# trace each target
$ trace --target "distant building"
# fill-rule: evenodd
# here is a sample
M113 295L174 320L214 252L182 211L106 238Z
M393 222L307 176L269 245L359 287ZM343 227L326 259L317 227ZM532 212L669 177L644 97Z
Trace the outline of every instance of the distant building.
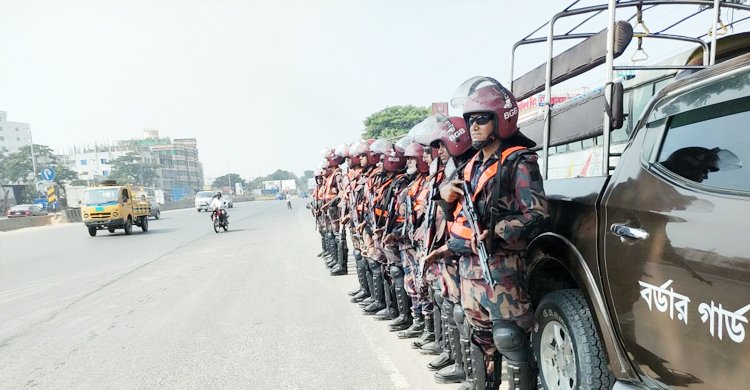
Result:
M116 141L113 145L75 146L65 155L58 156L69 168L77 172L80 179L94 182L109 176L112 170L111 161L130 153L136 153L140 155L140 163L155 168L157 177L155 181L155 187L165 190L168 196L172 193L186 195L202 190L204 186L203 168L198 156L197 142L194 138L178 139L160 138L157 129L144 129L144 138L140 139Z
M8 154L18 152L20 147L31 145L31 139L30 126L28 123L16 122L7 122L7 112L3 111L0 111L0 149L4 148Z

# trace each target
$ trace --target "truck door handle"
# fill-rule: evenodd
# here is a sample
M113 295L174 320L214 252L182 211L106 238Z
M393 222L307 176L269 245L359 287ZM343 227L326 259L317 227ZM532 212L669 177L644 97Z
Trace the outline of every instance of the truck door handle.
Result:
M634 239L646 239L649 237L649 233L643 229L630 227L622 224L612 224L610 228L611 232L618 236L623 237Z

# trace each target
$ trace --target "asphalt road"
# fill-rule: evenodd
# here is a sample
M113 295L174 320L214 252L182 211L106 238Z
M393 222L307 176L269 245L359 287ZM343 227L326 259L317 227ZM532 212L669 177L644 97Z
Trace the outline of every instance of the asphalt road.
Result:
M437 385L432 379L432 373L424 367L432 357L422 356L409 347L410 340L398 340L383 323L362 315L345 293L357 284L353 265L348 276L330 277L321 259L315 256L320 250L319 239L303 199L293 199L294 210L287 210L284 201L238 203L230 212L230 232L214 234L207 214L190 209L163 212L160 221L151 220L149 232L144 233L134 226L134 234L100 232L91 238L82 224L67 224L25 229L0 234L0 388L69 389L371 389L453 389L458 385Z

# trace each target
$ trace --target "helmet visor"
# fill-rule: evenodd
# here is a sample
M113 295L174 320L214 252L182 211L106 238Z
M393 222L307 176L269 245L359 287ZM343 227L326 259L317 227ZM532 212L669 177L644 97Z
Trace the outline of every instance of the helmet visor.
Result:
M412 128L410 132L415 141L425 146L429 146L431 143L439 138L441 131L442 131L451 125L446 117L440 114L429 116Z
M505 88L496 80L490 77L476 76L465 81L453 94L450 101L452 107L459 110L464 110L464 106L469 100L476 105L482 105L484 97L480 90L495 90L499 94L506 95ZM491 87L488 89L484 88L486 87Z
M389 152L392 150L392 146L391 142L385 139L378 139L370 145L370 152L378 154L384 154Z

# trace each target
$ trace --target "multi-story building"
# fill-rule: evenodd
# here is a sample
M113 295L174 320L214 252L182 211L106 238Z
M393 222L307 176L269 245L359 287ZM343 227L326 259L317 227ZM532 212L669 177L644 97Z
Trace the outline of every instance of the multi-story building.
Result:
M204 185L203 168L198 155L197 142L195 138L185 138L181 139L175 139L170 143L157 143L149 146L149 148L158 161L160 179L164 188L185 188L186 192L196 191L200 191Z
M27 146L31 144L31 139L30 126L28 123L16 122L11 122L7 121L7 112L3 111L0 111L0 149L4 148L9 153L13 153L18 152L19 148L23 146Z
M154 169L157 177L153 184L157 188L165 190L166 195L172 199L177 200L198 191L202 190L204 185L203 168L198 156L197 142L195 138L178 139L160 138L157 129L145 129L143 139L118 141L111 145L97 145L93 147L76 148L66 156L61 156L70 168L77 172L81 180L96 181L108 177L112 170L111 161L129 153L137 153L140 157L139 163Z

